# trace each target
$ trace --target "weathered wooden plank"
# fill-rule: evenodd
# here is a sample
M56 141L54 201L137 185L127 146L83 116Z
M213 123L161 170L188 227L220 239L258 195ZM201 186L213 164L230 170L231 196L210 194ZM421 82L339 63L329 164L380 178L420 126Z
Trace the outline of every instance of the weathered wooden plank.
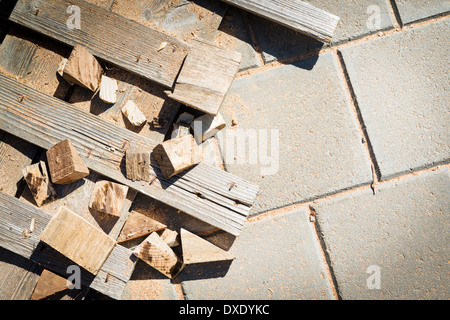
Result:
M238 71L242 57L240 53L222 49L202 39L197 38L192 42L192 46L177 80L173 93L168 94L170 98L183 103L191 107L209 114L216 115L219 111L225 97Z
M69 277L67 273L67 267L75 263L59 254L52 248L39 241L39 237L51 219L51 215L32 205L23 202L18 199L0 192L0 246L35 262L47 269L52 271L62 276ZM119 299L125 286L133 271L136 260L131 251L121 246L116 245L99 272L96 276L81 268L81 284L90 287L115 299ZM35 221L35 227L33 232L27 237L22 236L24 229L28 228L32 219Z
M0 75L0 129L5 130L45 149L49 148L58 141L69 138L90 169L128 186L134 189L235 235L239 235L259 188L239 178L216 168L201 164L170 179L165 179L159 169L155 160L151 159L153 174L158 178L151 185L141 182L134 182L126 178L125 153L127 148L132 147L152 150L156 145L153 141L79 110L66 103L20 84L13 80Z
M297 31L303 33L323 42L330 42L339 22L339 17L318 8L304 1L298 0L221 0L227 3L280 24Z
M35 0L31 2L24 0L19 0L9 17L9 20L58 40L73 47L78 43L88 48L93 55L117 66L167 87L172 87L179 70L188 51L186 44L161 32L155 30L111 12L105 9L81 0L64 1L60 0ZM68 28L67 21L71 15L67 13L69 6L77 6L80 10L80 29L74 27ZM158 51L158 47L163 42L169 43L167 49Z
M208 40L212 40L222 20L228 5L218 0L195 0L195 1L181 0L115 0L111 8L112 11L150 27L163 32L176 38L187 42L191 41L193 37L198 36Z

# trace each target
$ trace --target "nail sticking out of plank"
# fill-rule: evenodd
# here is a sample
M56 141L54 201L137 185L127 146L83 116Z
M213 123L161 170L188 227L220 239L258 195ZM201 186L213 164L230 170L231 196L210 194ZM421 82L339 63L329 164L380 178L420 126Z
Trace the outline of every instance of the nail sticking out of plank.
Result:
M103 232L90 224L84 219L65 207L61 207L54 217L50 221L40 236L40 240L47 244L71 260L90 272L95 275L99 272L101 268L115 246L115 241Z
M86 47L76 44L71 54L63 68L62 76L70 83L74 83L90 90L94 92L98 89L103 71L102 68L94 56L90 53ZM64 65L64 60L60 63Z
M47 152L47 157L51 179L54 184L69 184L81 179L89 175L89 170L81 157L68 138L51 147Z
M145 239L133 252L133 254L160 272L172 280L181 270L182 264L171 248L163 241L157 233L153 232L150 236Z
M181 41L100 7L82 0L55 0L37 1L40 12L36 15L36 7L30 4L28 0L19 0L10 15L9 20L71 46L78 44L85 46L95 56L133 73L160 84L168 88L172 87L188 51L187 45ZM69 16L66 9L70 6L80 7L81 21L80 29L76 24L70 25L70 31L67 23ZM171 50L157 50L162 42L167 42Z
M50 181L50 178L46 167L45 162L41 161L33 165L27 167L23 169L24 178L36 203L39 207L49 198L55 197L56 193Z
M184 229L180 230L181 243L183 254L183 263L187 265L190 264L202 263L220 261L227 261L236 259L234 256L209 242L194 234Z
M191 107L209 114L216 115L218 112L239 68L242 57L240 53L222 49L202 39L196 38L193 42L188 55L176 83L173 93L169 93L169 97L185 104Z
M316 7L304 1L298 0L221 0L225 2L262 17L285 26L312 37L318 40L326 43L330 42L338 25L340 18L334 15Z

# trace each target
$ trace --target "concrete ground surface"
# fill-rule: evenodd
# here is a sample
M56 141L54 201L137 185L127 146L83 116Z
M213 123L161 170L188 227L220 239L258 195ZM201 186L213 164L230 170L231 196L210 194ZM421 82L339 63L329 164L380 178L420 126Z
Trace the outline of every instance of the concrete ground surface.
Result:
M218 135L225 169L260 185L261 189L252 214L242 235L234 240L230 250L237 258L230 264L207 265L182 273L174 289L180 299L449 299L449 276L450 150L449 75L449 1L325 1L315 0L309 2L342 17L332 45L326 45L268 21L236 9L228 10L215 41L220 44L221 32L227 32L235 49L243 54L244 60L221 111L229 126ZM247 143L243 148L237 137L245 136Z

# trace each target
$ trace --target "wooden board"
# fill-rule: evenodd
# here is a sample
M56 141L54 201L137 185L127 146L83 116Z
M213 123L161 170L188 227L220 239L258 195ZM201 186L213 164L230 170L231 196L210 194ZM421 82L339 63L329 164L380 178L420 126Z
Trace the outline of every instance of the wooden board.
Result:
M19 0L9 17L9 20L62 42L70 46L74 46L78 43L88 48L93 55L138 75L156 82L166 87L172 87L175 79L180 69L188 50L186 44L161 32L152 29L82 0L63 1L59 0L36 0L31 3L26 0ZM67 8L72 5L79 6L81 15L81 22L80 29L75 28L70 30L67 26L67 21L70 16L67 12ZM168 47L163 50L157 50L162 42L168 42Z
M112 11L122 15L129 19L133 20L160 31L183 41L190 42L194 36L199 36L208 40L212 40L222 20L228 5L218 0L197 0L193 1L183 0L115 0L111 8Z
M51 215L32 205L23 202L18 199L0 192L0 246L23 257L39 264L45 268L62 276L68 277L67 271L67 267L74 263L62 255L58 255L55 250L39 241L39 237L52 217ZM81 269L81 284L92 288L115 299L119 299L125 287L126 283L130 278L135 266L136 259L130 250L118 245L116 245L102 267L99 273L95 276L85 270ZM35 229L29 238L23 238L22 234L24 229L29 227L32 218L35 218Z
M236 176L213 167L201 164L170 179L165 179L159 170L156 161L152 160L153 174L158 178L151 185L126 179L125 152L130 146L146 149L152 149L157 145L153 141L79 110L66 103L32 89L4 76L0 75L0 109L0 129L7 131L45 149L50 148L54 143L69 138L90 169L128 186L155 199L166 203L197 218L235 235L239 235L258 191L257 187ZM234 188L229 187L233 184Z
M197 37L192 43L192 46L177 80L173 93L169 94L170 98L183 103L191 107L209 114L216 115L219 111L225 97L239 69L242 57L240 53L219 48L212 44Z
M323 42L330 42L339 22L339 17L318 8L304 1L298 0L221 0L247 11L280 24L297 31L303 33Z
M93 226L87 221L72 211L65 207L61 207L57 213L52 218L40 236L40 240L53 248L71 260L90 272L95 275L99 272L102 266L110 254L115 245L115 241L106 234Z

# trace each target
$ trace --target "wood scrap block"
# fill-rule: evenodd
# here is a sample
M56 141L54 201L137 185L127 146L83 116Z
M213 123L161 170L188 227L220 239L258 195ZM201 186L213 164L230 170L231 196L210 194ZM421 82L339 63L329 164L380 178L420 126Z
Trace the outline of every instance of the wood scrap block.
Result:
M99 97L101 100L107 103L113 104L117 102L117 96L118 84L117 80L108 77L104 75L102 75L101 79Z
M204 141L214 136L218 132L226 127L225 121L219 112L216 116L214 116L207 114L195 119L191 124L191 128L193 129L194 137L197 143L200 144Z
M98 212L108 214L115 217L120 217L122 208L128 192L129 187L109 181L98 181L95 185L93 192L90 199L89 208Z
M137 126L141 126L147 122L147 120L145 116L139 108L133 101L129 100L124 106L122 109L122 112L132 125Z
M176 123L179 124L183 124L187 126L189 126L195 118L195 116L187 112L184 112L177 118Z
M151 234L151 233L164 230L167 226L151 218L136 211L132 211L129 215L119 236L118 241L120 243L131 240Z
M236 258L234 256L209 242L194 234L184 229L180 229L180 233L184 264L207 263L205 262L226 261L233 260Z
M33 165L27 167L23 169L24 180L25 180L35 201L38 206L41 206L48 198L56 196L56 192L51 184L49 175L46 167L45 162L41 161Z
M242 56L240 53L227 50L218 47L204 40L198 38L193 41L191 48L177 80L173 93L168 95L173 99L183 103L191 107L212 115L217 114L240 66Z
M150 173L150 151L146 151L139 149L135 148L131 148L126 151L126 169L127 179L135 181L146 181L151 182L152 175Z
M86 270L95 275L97 274L115 246L115 241L99 229L94 227L83 218L65 207L61 207L57 213L53 216L40 236L40 240L53 248Z
M174 123L172 132L171 137L171 139L181 138L182 137L190 135L190 127L186 125L182 124Z
M199 148L192 135L188 135L180 138L168 140L163 143L156 146L153 150L153 154L160 167L161 171L165 178L169 178L201 162L202 154L201 149Z
M178 246L179 246L178 235L179 237L178 232L169 229L165 229L162 233L161 235L161 239L170 247L172 248Z
M141 243L133 252L134 255L142 260L166 276L172 279L178 274L181 269L182 264L171 248L162 240L158 234L154 232Z
M95 57L91 54L87 48L79 44L76 44L71 54L64 67L62 76L70 83L74 83L90 90L94 92L98 89L101 77L103 70Z
M68 138L56 144L46 152L48 162L51 179L54 184L69 184L81 179L89 175L89 170L81 157Z

